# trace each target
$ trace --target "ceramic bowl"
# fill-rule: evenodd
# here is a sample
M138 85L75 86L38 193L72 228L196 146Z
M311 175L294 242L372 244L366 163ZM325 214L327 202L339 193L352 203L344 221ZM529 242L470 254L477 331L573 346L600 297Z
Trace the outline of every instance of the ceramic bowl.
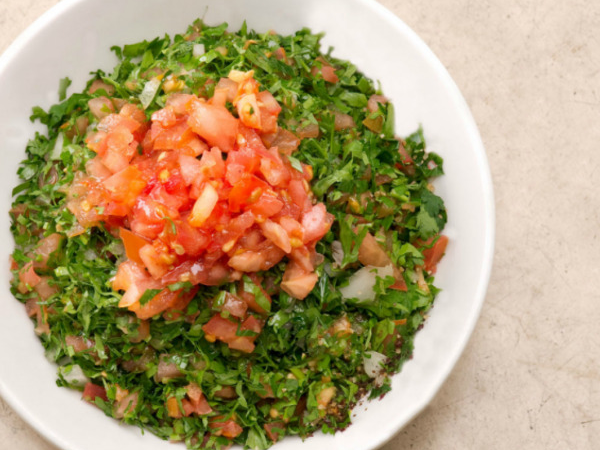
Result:
M13 247L9 227L10 190L17 184L16 171L27 141L39 127L31 124L28 118L34 104L47 108L57 101L58 80L68 75L73 81L70 92L82 91L91 71L98 69L111 70L116 61L109 47L184 31L195 18L202 17L209 24L228 22L232 30L238 29L244 19L256 31L274 30L285 35L306 26L317 32L325 31L324 46L334 46L334 56L353 61L363 73L380 81L384 92L396 104L396 131L405 136L422 124L429 149L444 157L446 174L435 182L436 192L445 199L449 220L445 233L451 238L447 253L439 267L435 283L442 289L425 325L416 338L414 356L393 379L393 390L381 400L366 403L354 411L353 425L335 436L318 434L303 443L299 438L287 437L274 448L279 449L371 450L386 442L429 403L455 365L476 323L489 279L493 250L494 222L492 186L484 148L467 104L442 64L420 38L399 19L376 2L365 0L308 0L293 2L274 0L63 0L41 17L18 38L0 59L0 149L4 163L0 167L0 234L3 244L0 256L0 283L2 310L0 317L0 395L28 422L53 443L66 450L104 450L108 448L155 450L174 449L171 444L105 417L101 411L82 401L80 393L55 386L56 367L47 361L23 307L10 295L8 259Z

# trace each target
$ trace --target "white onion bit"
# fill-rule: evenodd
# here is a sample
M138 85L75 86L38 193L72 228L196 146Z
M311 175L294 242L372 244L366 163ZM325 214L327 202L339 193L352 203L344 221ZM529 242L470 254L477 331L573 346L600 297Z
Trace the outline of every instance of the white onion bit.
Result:
M85 375L79 365L75 364L69 366L63 366L59 367L59 371L66 382L71 385L76 386L83 387L89 380Z
M200 43L198 44L194 44L192 54L193 52L193 57L198 57L202 56L205 52L205 48L204 44Z
M389 265L383 268L379 268L372 266L365 266L354 273L349 279L349 284L346 286L339 289L343 299L354 298L363 301L373 301L375 297L374 285L375 286L377 277L381 278L385 278L389 276L393 276L393 265Z
M63 133L59 133L56 139L55 144L52 151L50 155L50 159L53 160L58 160L61 158L61 154L64 146L64 137Z
M160 87L161 83L160 79L156 78L153 78L146 82L142 91L139 96L140 101L144 109L148 107L154 98L157 92Z
M382 364L387 358L386 356L378 352L374 351L370 351L365 353L363 360L364 370L367 375L372 378L376 378L382 374L383 370Z

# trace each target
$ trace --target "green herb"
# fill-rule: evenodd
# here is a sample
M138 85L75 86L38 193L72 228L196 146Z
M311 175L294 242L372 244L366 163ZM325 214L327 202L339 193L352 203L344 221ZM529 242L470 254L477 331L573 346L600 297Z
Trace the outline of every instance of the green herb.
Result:
M139 302L142 306L149 302L151 300L162 290L160 289L147 289L144 293L139 300Z
M30 118L47 126L47 133L37 133L26 146L27 157L19 168L20 183L13 189L12 232L15 242L12 294L23 303L36 299L45 313L37 325L46 354L58 364L58 385L82 390L74 375L80 374L107 389L108 401L97 398L95 403L109 416L114 416L117 387L138 395L138 406L124 415L123 422L137 425L164 439L183 442L196 450L206 436L205 449L229 445L230 440L213 432L211 421L233 418L244 429L234 442L249 449L267 449L272 443L266 431L269 427L280 436L297 435L306 438L318 430L331 433L350 425L352 408L362 396L378 397L390 390L390 375L398 371L413 352L413 340L437 294L432 275L423 270L425 240L432 246L448 220L444 203L431 189L431 178L443 174L442 157L427 151L423 129L403 139L394 136L394 105L385 102L372 114L367 108L369 97L380 93L373 82L351 63L320 52L320 36L305 28L289 36L250 31L245 23L238 32L227 32L227 24L211 27L197 21L183 34L112 48L119 61L111 73L97 71L89 82L100 80L113 88L115 100L141 105L148 117L166 104L165 80L170 75L183 83L182 92L210 97L218 80L233 70L252 71L261 88L270 91L282 108L277 125L295 134L308 125L318 126L318 137L302 139L298 150L288 159L292 167L300 172L307 163L315 172L311 184L315 201L323 201L335 220L329 233L315 246L324 261L315 269L319 279L311 294L299 302L279 289L285 267L283 262L255 277L243 276L243 293L237 283L201 287L183 311L142 321L133 312L118 306L122 295L111 288L124 252L123 242L102 225L82 229L68 207L68 193L76 176L96 154L86 147L85 136L74 132L78 120L97 126L87 102L107 92L65 94L71 82L67 77L59 82L59 103L46 110L34 107ZM341 297L339 290L361 266L358 251L368 232L381 242L406 283L406 290L389 289L396 279L378 279L373 302ZM209 342L202 327L221 309L231 294L240 298L250 293L263 314L250 313L264 325L258 337L232 315L227 318L237 324L237 336L256 338L253 353L242 353L219 342ZM207 415L171 418L165 402L173 396L182 408L190 382L199 385L213 412ZM365 374L363 364L366 352L379 351L387 357L382 384ZM49 290L42 300L36 290L19 284L19 274L31 263ZM37 250L42 239L56 233L62 238L56 251L45 261ZM325 61L334 67L339 82L333 84L313 75L313 68L321 69ZM181 376L158 381L159 364L175 366ZM335 117L341 113L351 116L354 126L337 131ZM169 284L168 292L193 290L189 281ZM145 305L159 294L159 289L146 289L139 303ZM333 396L328 406L320 406L318 398L326 388ZM198 58L192 55L195 44L201 44L206 52ZM74 352L73 339L84 341L86 350ZM372 131L363 122L368 118L380 124ZM167 217L166 230L176 235L174 223ZM286 58L274 57L281 47ZM337 261L332 249L342 250Z
M59 89L58 93L59 97L59 101L62 101L66 98L66 94L67 88L71 85L72 81L67 77L62 79L61 79L59 83Z

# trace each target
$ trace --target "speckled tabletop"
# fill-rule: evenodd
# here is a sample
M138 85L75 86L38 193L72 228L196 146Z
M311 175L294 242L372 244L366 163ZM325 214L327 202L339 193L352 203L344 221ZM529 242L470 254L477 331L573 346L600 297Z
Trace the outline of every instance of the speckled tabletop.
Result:
M385 446L384 450L426 449L600 449L600 239L600 197L596 192L600 175L600 2L579 0L430 0L384 0L380 1L416 31L435 52L455 80L471 108L485 144L494 181L497 218L497 238L493 274L479 323L460 361L430 406ZM58 0L0 0L0 51L5 50L18 34ZM23 450L55 450L0 399L0 449Z

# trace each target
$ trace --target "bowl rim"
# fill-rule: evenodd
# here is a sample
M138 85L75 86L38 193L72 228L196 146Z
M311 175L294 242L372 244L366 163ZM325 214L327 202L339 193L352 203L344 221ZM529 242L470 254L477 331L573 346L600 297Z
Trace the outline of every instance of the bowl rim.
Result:
M465 99L444 65L422 38L394 13L375 0L352 0L372 11L411 42L439 76L445 87L448 94L454 99L467 127L466 131L473 147L483 192L483 214L487 226L484 233L483 264L476 290L466 324L461 330L460 339L446 365L421 401L413 405L406 421L395 421L390 417L391 426L387 428L389 433L383 433L373 437L371 449L376 449L387 443L403 428L421 413L437 394L462 355L475 327L483 306L492 271L495 242L495 208L493 184L487 156L481 136L473 116ZM70 9L89 0L62 0L47 10L30 24L5 50L0 56L0 75L6 70L18 53L48 25L54 20ZM0 379L0 396L19 416L48 441L59 448L67 450L79 450L52 429L48 428L43 421L38 419Z

